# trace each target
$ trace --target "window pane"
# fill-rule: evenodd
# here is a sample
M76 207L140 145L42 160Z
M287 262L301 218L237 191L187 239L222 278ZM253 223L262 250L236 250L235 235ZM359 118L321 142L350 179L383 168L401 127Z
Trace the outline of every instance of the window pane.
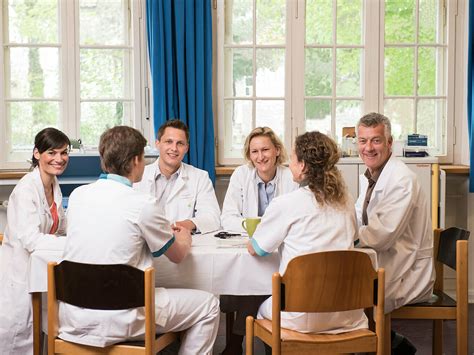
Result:
M284 96L285 74L285 49L256 49L256 56L257 67L256 76L256 95L261 97L278 96Z
M342 138L342 131L343 127L355 127L357 123L361 116L362 108L362 101L358 100L336 100L336 137L340 142L340 138Z
M392 128L392 134L395 140L406 140L408 134L411 134L415 132L414 121L414 103L412 99L389 99L385 100L384 115L390 119Z
M43 43L58 43L58 0L42 0L38 1L24 0L12 0L8 2L8 22L9 42L34 44Z
M231 150L242 150L246 137L252 128L252 101L248 100L226 100L224 108L225 122L231 122L231 138L229 143L226 139L226 144L229 144ZM225 137L228 137L227 131L226 133Z
M417 133L427 135L428 137L428 145L431 147L436 147L440 152L444 152L443 131L446 124L446 99L427 99L425 100L419 100L418 103L417 128Z
M306 44L332 44L333 30L333 0L306 0L306 19L305 23L306 33Z
M59 102L11 102L6 105L7 114L11 131L11 136L12 148L14 151L23 150L31 150L34 144L34 136L42 129L50 126L58 128L60 120L59 113Z
M412 0L385 0L385 43L413 43L415 40L415 11L416 1Z
M225 13L225 29L224 40L225 44L248 44L253 43L253 0L233 0L233 1L224 1Z
M112 49L114 50L98 49L82 49L80 52L80 69L81 91L81 98L130 98L131 89L125 75L125 68L129 69L130 57L130 52L126 50Z
M306 131L318 131L332 136L331 127L331 100L305 100L305 125Z
M385 95L413 95L414 71L414 48L385 48L385 59L384 63L385 69Z
M224 53L225 67L225 79L224 84L225 86L224 93L226 97L235 96L253 96L253 64L252 49L239 49L231 48L229 49L225 49Z
M418 67L418 95L446 95L446 83L444 71L445 69L445 55L444 57L445 48L421 47L419 48Z
M56 48L27 48L15 47L5 51L9 53L10 71L10 97L15 98L51 98L59 96L59 50Z
M442 23L443 14L439 12L441 12L442 7L439 0L420 0L419 7L419 43L432 43L445 44L445 39L444 32L446 27Z
M336 94L339 96L361 96L361 83L360 79L361 71L361 49L337 49L336 74Z
M256 0L256 24L257 22L256 36L257 44L285 44L286 12L286 0Z
M326 96L332 94L332 50L328 48L306 48L305 69L305 96Z
M256 127L263 126L267 126L273 129L276 134L284 141L284 131L285 127L284 120L284 100L257 100L256 103Z
M128 125L131 123L132 109L132 104L129 102L115 101L117 102L81 102L81 109L80 137L84 145L94 147L98 146L100 136L104 131L117 125Z
M362 1L350 0L337 0L337 44L361 44L362 23Z
M128 34L128 17L128 5L122 0L108 0L104 1L92 0L80 0L79 5L79 10L80 44L84 45L128 45L129 41Z

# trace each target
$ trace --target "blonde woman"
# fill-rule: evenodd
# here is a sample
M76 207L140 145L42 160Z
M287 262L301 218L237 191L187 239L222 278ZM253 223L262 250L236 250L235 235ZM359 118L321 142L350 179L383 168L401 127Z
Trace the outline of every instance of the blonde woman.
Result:
M226 230L244 233L242 222L243 218L263 216L273 198L298 189L298 184L293 181L290 170L281 164L287 162L287 153L281 141L270 127L257 127L247 136L244 146L244 156L248 164L240 166L235 170L231 177L225 198L221 218L221 226ZM221 311L226 312L236 311L236 318L230 339L223 353L225 355L242 353L242 342L245 331L245 318L249 315L255 316L260 305L268 296L221 296Z
M244 218L262 216L273 198L295 190L299 187L292 179L290 170L281 164L287 162L287 154L281 141L270 127L257 127L247 136L244 147L244 156L248 164L243 165L236 168L230 179L222 210L221 223L223 229L231 231L244 232L241 223Z
M352 249L357 232L354 203L348 194L340 172L335 165L340 158L336 143L324 134L317 132L308 132L296 138L294 151L292 152L290 166L294 181L300 183L301 187L297 190L274 199L259 224L248 246L249 254L263 256L276 250L281 254L280 271L283 275L289 261L296 256L321 251ZM281 312L281 327L307 332L339 333L367 327L367 319L362 310L330 313L301 313ZM258 313L259 318L271 319L272 309L272 299L268 298L260 307Z

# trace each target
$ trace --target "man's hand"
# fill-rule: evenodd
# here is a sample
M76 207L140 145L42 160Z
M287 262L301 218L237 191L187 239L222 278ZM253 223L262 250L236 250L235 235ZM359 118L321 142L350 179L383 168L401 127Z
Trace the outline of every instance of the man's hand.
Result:
M192 239L190 230L182 226L178 225L173 225L172 228L175 239L175 242L171 246L165 253L169 260L175 263L179 263L186 257L190 250L192 242Z
M173 230L178 227L183 227L191 231L197 228L196 227L196 226L191 220L187 219L186 220L180 221L176 221L174 225L172 225Z

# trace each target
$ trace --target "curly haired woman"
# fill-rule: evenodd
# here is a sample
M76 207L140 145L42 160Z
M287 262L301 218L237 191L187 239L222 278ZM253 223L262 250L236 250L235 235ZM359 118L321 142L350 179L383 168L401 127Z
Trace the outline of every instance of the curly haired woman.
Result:
M299 255L322 251L351 249L357 233L354 204L347 191L342 177L336 165L339 159L339 153L336 143L324 134L317 132L308 132L296 138L294 150L292 151L290 166L294 181L300 183L301 187L295 191L275 198L267 209L248 246L249 253L253 255L264 256L278 249L281 257L279 272L283 274L290 260ZM362 310L328 313L307 313L281 312L281 327L310 333L320 332L327 333L339 333L367 327L367 319ZM271 319L273 299L269 298L259 307L258 318Z

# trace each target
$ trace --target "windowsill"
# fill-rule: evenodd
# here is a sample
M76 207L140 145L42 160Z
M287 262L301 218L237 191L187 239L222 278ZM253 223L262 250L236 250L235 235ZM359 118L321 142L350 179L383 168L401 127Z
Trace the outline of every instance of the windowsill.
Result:
M444 170L448 175L468 175L470 170L470 167L466 165L440 165L440 169Z
M439 168L445 170L447 174L458 174L462 175L465 174L469 174L469 166L463 165L441 165ZM0 180L9 179L19 179L29 172L29 170L24 170L18 171L4 170L0 172ZM232 165L226 165L224 166L216 166L215 168L217 176L230 176L238 166Z

